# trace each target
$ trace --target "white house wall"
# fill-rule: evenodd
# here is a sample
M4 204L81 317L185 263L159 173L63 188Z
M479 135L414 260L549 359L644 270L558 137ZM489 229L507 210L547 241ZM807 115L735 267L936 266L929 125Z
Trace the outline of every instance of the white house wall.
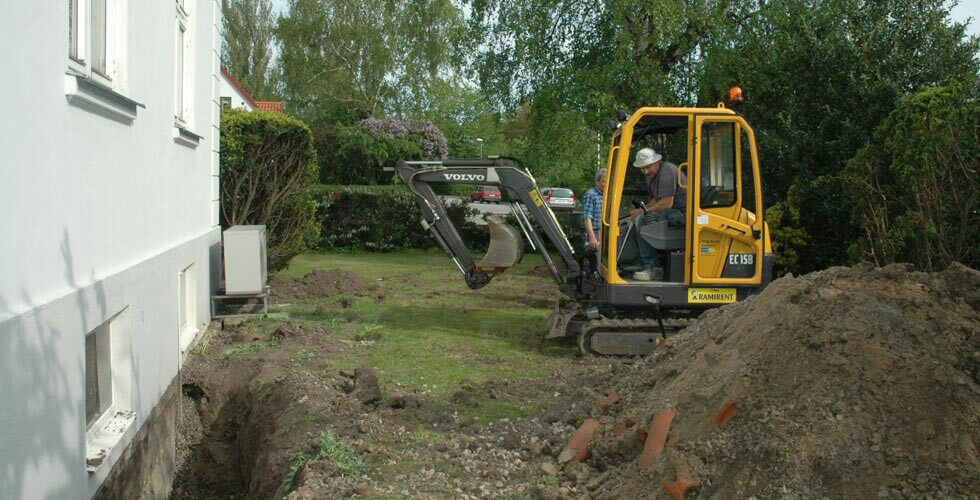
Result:
M6 48L0 91L5 100L5 119L0 120L0 215L0 402L0 498L91 498L124 446L114 448L106 463L95 472L86 472L85 334L125 309L131 337L134 429L138 428L177 374L182 357L177 347L177 274L192 263L197 273L195 324L201 329L209 320L209 295L220 265L220 233L217 202L218 38L220 3L216 0L185 0L191 8L193 37L193 117L188 129L200 138L196 147L174 140L175 3L127 0L124 56L126 97L141 104L132 123L115 120L69 103L66 94L68 59L68 1L25 2L7 12L0 38Z

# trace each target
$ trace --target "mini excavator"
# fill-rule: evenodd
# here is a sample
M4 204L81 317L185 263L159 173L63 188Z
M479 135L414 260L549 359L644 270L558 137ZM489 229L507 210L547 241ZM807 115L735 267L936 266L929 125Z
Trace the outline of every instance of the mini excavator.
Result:
M584 251L576 252L525 164L516 158L498 157L436 161L399 161L396 171L415 196L422 213L421 222L458 267L470 288L479 289L522 258L526 239L532 249L539 252L563 295L549 319L546 339L574 336L583 355L633 357L651 352L671 330L677 330L706 309L740 301L761 291L772 279L773 252L765 219L755 134L743 117L721 103L715 108L643 107L628 116L624 111L609 126L613 129L602 210L599 269L590 269L590 256ZM685 227L670 227L667 221L637 227L629 215L631 196L646 199L646 191L625 189L628 180L642 186L642 175L631 164L632 151L651 145L666 153L685 175L677 177L688 193ZM475 263L431 185L436 183L495 185L507 192L517 229L498 216L486 216L491 238L487 254ZM642 238L660 254L664 273L660 281L633 280L628 270L637 257L637 238ZM546 237L563 265L559 265L545 247ZM632 206L644 207L635 197Z

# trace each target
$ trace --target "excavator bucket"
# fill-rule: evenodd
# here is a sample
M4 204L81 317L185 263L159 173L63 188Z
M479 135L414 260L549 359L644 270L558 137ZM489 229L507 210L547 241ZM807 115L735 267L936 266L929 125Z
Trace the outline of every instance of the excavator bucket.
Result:
M485 217L490 233L490 241L488 250L486 254L477 265L478 269L502 271L512 266L522 259L524 247L524 242L520 236L518 230L506 223L502 218L490 215Z

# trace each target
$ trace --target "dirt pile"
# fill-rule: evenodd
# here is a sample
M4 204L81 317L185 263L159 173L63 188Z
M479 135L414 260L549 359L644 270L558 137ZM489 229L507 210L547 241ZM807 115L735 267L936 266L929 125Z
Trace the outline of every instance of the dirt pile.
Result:
M330 270L315 270L309 273L301 279L295 279L278 276L269 277L269 282L273 301L279 303L300 300L306 300L346 295L363 296L370 296L377 290L377 286L364 278L351 272L338 269Z
M918 273L898 264L879 269L862 265L777 280L758 296L743 303L710 311L657 352L635 365L615 368L607 383L598 387L603 396L615 391L621 400L601 406L596 398L590 415L580 415L579 424L590 417L600 420L587 463L601 479L591 481L588 496L667 498L694 483L686 497L743 498L814 498L939 497L980 495L980 433L980 272L955 264L942 273ZM642 442L636 435L656 435L665 425L668 430L660 443ZM665 448L658 456L647 450L648 467L640 468L644 445Z

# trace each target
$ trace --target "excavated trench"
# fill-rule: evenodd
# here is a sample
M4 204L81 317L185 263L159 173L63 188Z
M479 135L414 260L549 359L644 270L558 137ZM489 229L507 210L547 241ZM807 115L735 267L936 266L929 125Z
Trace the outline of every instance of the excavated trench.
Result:
M220 380L197 381L183 384L178 443L177 471L172 498L181 499L271 498L275 496L283 476L285 460L277 456L286 453L276 442L277 421L287 413L291 398L273 381L261 381L258 367Z

